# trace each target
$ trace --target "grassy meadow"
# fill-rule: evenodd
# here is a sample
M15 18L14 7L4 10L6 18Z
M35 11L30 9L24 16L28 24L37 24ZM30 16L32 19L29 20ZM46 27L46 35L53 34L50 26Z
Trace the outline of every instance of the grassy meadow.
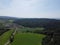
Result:
M0 36L0 45L4 45L8 40L13 30L10 30L4 33L4 34Z
M43 45L41 43L44 36L45 38L45 35L40 34L28 33L19 33L15 35L15 38L11 45Z
M14 37L14 41L9 45L42 45L42 40L45 36L46 35L32 33L28 32L25 31L29 30L27 31L32 31L33 32L35 30L43 30L43 28L19 28L21 29L17 29L17 32ZM0 37L0 45L4 45L8 40L10 37L13 30L10 30L6 32L1 36Z

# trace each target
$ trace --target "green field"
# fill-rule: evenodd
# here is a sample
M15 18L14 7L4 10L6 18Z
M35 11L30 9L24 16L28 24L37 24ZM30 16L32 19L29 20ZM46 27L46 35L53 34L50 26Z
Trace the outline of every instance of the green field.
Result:
M8 40L13 30L11 30L4 33L4 34L0 36L0 45L4 45Z
M18 29L20 33L21 32L32 31L32 32L36 30L43 30L45 28L31 28L26 27Z
M42 45L41 42L42 42L42 38L46 36L41 34L28 33L19 33L15 35L15 38L11 45Z
M18 30L14 37L14 41L9 45L43 45L41 44L43 37L44 39L45 35L32 33L28 32L29 33L25 32L28 30L31 31L38 30L42 30L44 28L22 28L18 29ZM0 45L4 45L8 40L10 38L11 34L13 31L14 30L10 30L6 32L1 36L0 37Z

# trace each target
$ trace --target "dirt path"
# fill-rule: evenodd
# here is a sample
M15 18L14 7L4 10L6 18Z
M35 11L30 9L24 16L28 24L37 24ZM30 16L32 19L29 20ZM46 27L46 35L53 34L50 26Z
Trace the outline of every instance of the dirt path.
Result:
M3 45L8 45L12 42L11 41L9 38L8 41ZM10 37L11 39L12 35L14 37L16 33L16 30L15 30ZM13 38L12 39L13 41Z
M3 45L9 45L10 41L9 40Z

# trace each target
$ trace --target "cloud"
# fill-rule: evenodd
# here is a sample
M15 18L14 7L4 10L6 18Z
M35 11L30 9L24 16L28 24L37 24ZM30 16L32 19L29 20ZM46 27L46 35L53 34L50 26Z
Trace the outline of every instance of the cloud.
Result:
M4 0L1 2L1 0L0 0L1 3L0 3L0 15L4 15L4 16L14 16L14 17L32 17L33 18L33 17L37 17L37 18L44 18L45 17L47 18L47 17L53 17L54 18L54 17L60 17L59 15L60 13L59 13L60 11L56 11L51 8L54 8L53 6L51 7L51 4L50 3L48 3L48 0L12 0L12 1L11 0L5 0L5 3ZM9 4L7 5L7 4ZM57 15L58 14L58 16ZM7 3L6 2L7 2ZM8 3L9 2L9 3Z
M12 0L0 0L0 9L4 9L10 7L10 4Z

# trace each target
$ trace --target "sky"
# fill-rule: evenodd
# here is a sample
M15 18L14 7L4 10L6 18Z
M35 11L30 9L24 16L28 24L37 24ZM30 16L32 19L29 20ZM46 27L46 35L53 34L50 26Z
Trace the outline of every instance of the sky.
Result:
M9 16L13 17L26 18L60 18L60 0L0 0L0 16Z

